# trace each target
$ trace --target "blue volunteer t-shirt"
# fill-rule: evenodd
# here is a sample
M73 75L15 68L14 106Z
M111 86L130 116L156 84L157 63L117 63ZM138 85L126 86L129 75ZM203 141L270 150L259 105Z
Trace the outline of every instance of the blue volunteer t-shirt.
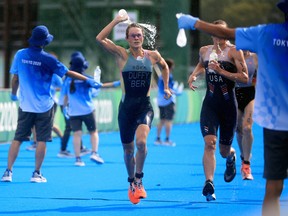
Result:
M45 52L42 48L36 47L30 47L23 49L19 50L15 55L12 65L10 69L10 73L18 75L19 79L19 105L22 110L26 112L42 113L47 111L53 107L54 103L52 96L50 88L52 79L54 73L61 77L68 72L68 68L60 62L53 56Z
M54 102L58 104L59 100L56 93L57 91L61 90L63 83L63 82L62 78L57 75L58 74L53 74L52 78L52 82L50 88L52 97L54 101Z
M171 94L173 95L169 98L168 99L164 98L164 97L166 93L164 91L164 83L162 75L160 75L158 81L158 89L157 100L158 106L166 106L173 102L174 103L176 102L176 98L175 94ZM169 77L169 82L168 84L169 88L173 90L174 82L172 74L170 72Z
M287 119L288 113L288 71L287 67L288 53L288 22L280 24L272 24L262 25L246 28L236 28L236 45L237 49L249 50L258 54L258 66L255 101L254 121L264 128L288 131L288 123Z
M63 93L64 97L66 94L68 97L68 101L69 107L68 112L69 116L79 116L86 115L91 113L95 110L95 106L93 101L94 93L98 91L97 90L93 88L90 87L85 81L79 80L74 80L74 86L75 90L74 92L70 92L72 79L69 76L64 82L62 95Z

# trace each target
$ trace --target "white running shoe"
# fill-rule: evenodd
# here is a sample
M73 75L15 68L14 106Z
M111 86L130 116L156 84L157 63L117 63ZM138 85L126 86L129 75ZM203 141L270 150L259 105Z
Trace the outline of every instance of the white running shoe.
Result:
M75 156L69 152L71 151L64 150L66 151L60 151L57 155L57 157L62 158L72 158Z
M162 145L167 146L175 147L176 145L176 143L170 140L166 141L168 140L164 141Z
M90 159L95 162L99 164L103 164L104 162L104 161L100 156L100 155L95 152L94 152L90 155Z
M1 179L2 182L12 182L12 171L8 169L6 169Z
M160 138L156 138L156 140L154 142L155 145L161 145L162 143L161 139Z
M85 166L85 163L82 161L80 157L76 157L76 162L74 164L75 166L79 166L80 167Z
M27 146L26 149L28 151L35 151L37 147L37 144L35 142L31 142L31 145Z
M38 171L34 171L30 180L30 182L35 183L46 183L47 181L47 179L46 178L41 175L43 174L36 172Z

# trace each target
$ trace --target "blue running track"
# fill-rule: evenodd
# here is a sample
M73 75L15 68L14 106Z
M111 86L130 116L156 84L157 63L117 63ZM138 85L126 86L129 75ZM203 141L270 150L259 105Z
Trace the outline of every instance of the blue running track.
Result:
M29 152L24 149L30 143L23 143L13 170L13 183L0 182L0 215L38 216L63 216L67 215L72 216L76 215L87 216L152 216L156 215L167 216L196 216L211 215L232 216L261 216L261 208L264 195L265 181L262 177L263 169L263 150L262 129L254 124L254 140L251 163L254 181L243 181L241 177L239 151L237 157L237 174L232 183L224 183L223 175L225 168L225 160L220 157L218 145L216 153L217 164L214 182L217 201L207 202L202 195L202 188L205 180L202 165L203 142L198 123L183 125L174 125L171 138L176 143L176 147L155 146L153 143L156 135L156 128L152 128L148 141L148 154L144 170L145 176L143 180L148 196L137 205L130 204L127 195L128 187L126 169L123 162L123 154L118 132L100 133L100 141L99 152L105 161L102 166L91 162L88 155L83 157L86 167L75 167L73 158L69 159L57 158L57 154L60 147L60 141L57 137L48 145L47 154L43 164L42 173L47 179L48 183L35 184L29 182L34 168L34 152ZM286 179L281 201L281 216L288 216L288 185ZM7 161L8 144L0 144L0 175L5 171ZM86 146L89 147L89 136L85 135L83 139ZM68 149L73 150L71 138ZM233 146L238 150L235 138Z

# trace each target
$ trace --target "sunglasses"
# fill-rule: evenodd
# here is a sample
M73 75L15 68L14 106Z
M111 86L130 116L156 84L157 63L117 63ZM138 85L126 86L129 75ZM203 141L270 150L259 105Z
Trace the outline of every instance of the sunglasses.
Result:
M141 38L142 38L142 34L130 34L129 37L131 37L135 39L136 37Z

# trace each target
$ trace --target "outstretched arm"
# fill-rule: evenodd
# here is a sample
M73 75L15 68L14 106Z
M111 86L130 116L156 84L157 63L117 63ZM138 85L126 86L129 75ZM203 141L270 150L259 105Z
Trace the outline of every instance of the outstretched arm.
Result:
M79 73L74 71L69 70L66 74L68 76L72 78L86 81L88 85L89 84L92 87L98 89L102 87L102 83L99 83L95 81L95 80L82 75L82 74Z
M103 88L117 87L121 85L121 81L119 80L115 80L117 81L103 83L102 89Z
M182 16L178 18L178 28L181 29L181 28L194 30L197 29L206 33L220 38L229 39L235 39L235 29L221 26L222 25L218 25L206 22L190 15L182 15Z

